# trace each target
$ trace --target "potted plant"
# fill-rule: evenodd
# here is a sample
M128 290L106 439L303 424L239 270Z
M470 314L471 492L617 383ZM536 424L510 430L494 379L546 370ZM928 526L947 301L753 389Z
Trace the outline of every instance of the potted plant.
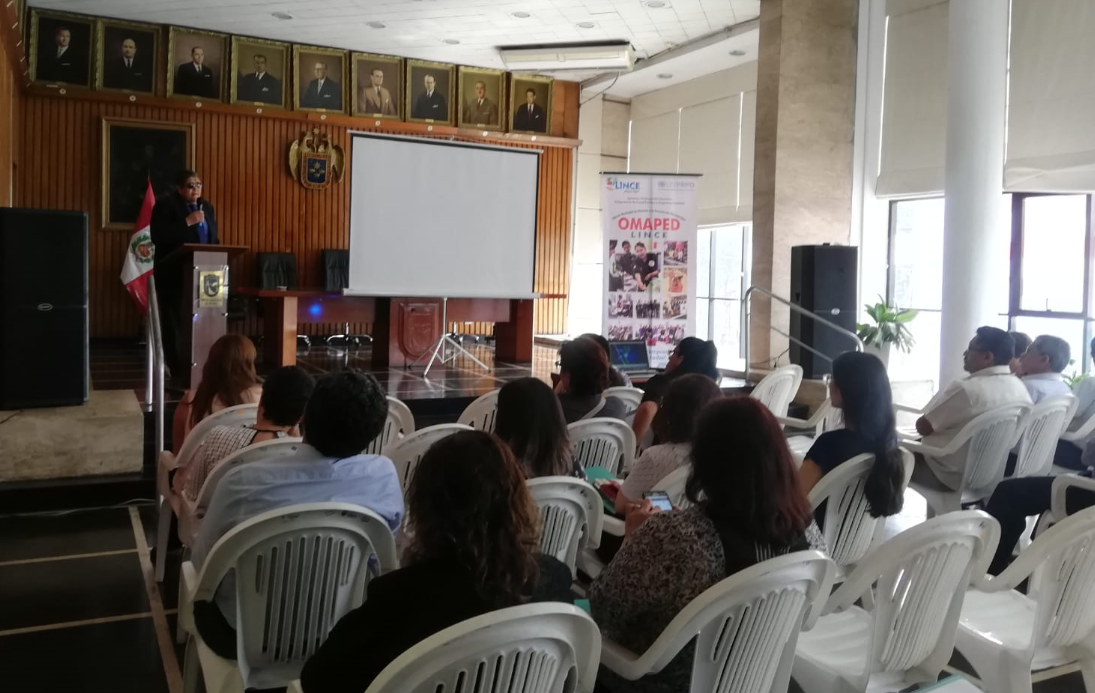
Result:
M857 333L869 352L874 353L888 367L891 348L895 347L903 353L909 353L916 342L907 324L916 317L918 311L909 309L900 309L887 305L880 295L878 302L872 305L868 303L865 308L867 314L875 324L857 324Z

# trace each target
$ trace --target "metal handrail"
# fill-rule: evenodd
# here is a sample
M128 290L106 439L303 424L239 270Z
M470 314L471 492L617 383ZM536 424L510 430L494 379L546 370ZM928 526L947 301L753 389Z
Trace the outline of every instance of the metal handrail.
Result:
M754 292L760 293L766 296L771 300L786 306L790 309L855 341L857 351L864 352L864 344L858 335L805 309L798 305L761 287L753 285L749 287L746 291L742 301L741 316L743 327L743 346L745 361L744 369L745 379L748 383L751 368L750 357L750 299ZM827 355L769 324L769 329L810 352L832 363L833 359Z
M164 379L165 373L162 331L154 275L148 278L148 353L150 360L148 367L149 383L146 387L146 393L151 395L155 429L155 446L156 460L164 449Z

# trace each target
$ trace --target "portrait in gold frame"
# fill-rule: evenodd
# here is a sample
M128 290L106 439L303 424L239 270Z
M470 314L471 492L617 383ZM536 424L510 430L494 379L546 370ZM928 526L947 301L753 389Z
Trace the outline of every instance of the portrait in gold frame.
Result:
M220 102L226 100L226 76L228 72L228 34L171 26L169 30L167 80L167 96L172 97L205 101Z
M306 46L293 44L293 66L292 73L295 79L294 98L294 110L323 113L347 113L345 84L349 56L347 51L315 46Z
M29 43L28 55L31 79L38 83L62 85L66 87L91 88L93 80L93 63L95 55L95 19L87 16L30 8Z
M231 36L231 73L230 102L267 107L289 108L289 93L292 83L290 70L290 44L262 39L239 36ZM260 75L260 68L264 70Z
M161 45L161 26L155 25L105 19L101 19L96 22L97 46L95 64L95 88L99 90L154 95L157 91Z
M504 126L503 116L505 108L505 72L501 70L461 66L459 70L459 85L457 101L459 106L458 119L459 126L487 130L502 130Z
M407 59L406 64L405 97L406 120L410 122L450 125L455 123L454 98L456 70L454 65L429 61ZM433 87L430 91L431 79Z
M508 125L510 132L536 134L550 134L551 130L553 101L553 89L554 79L535 75L525 75L513 74L510 81ZM530 102L530 92L533 97Z
M103 230L132 230L145 195L148 180L152 181L154 191L159 196L172 190L175 175L182 170L193 168L195 160L195 125L188 123L104 117L102 121L102 167L101 171L102 225Z
M351 55L352 107L352 115L357 116L393 120L402 120L404 111L404 74L402 57L355 52Z

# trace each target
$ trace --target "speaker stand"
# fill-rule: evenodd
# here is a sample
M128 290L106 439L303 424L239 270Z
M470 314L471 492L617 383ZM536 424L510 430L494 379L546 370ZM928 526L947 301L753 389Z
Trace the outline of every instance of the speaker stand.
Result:
M423 376L426 377L435 363L439 362L443 365L455 361L458 356L462 355L469 359L485 370L489 372L490 368L474 356L455 340L451 336L448 330L447 309L448 298L442 298L442 334L432 350L432 354L426 366ZM411 364L413 368L425 355L425 351ZM452 348L452 354L446 354L446 348Z

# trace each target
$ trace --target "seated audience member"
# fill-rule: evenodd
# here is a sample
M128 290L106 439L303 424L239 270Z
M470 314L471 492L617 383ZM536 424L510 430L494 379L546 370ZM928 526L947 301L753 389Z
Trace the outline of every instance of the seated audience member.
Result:
M654 376L643 385L644 395L633 421L633 429L640 444L644 439L658 410L662 398L673 379L688 374L701 374L718 383L720 377L717 367L717 349L714 343L694 337L685 337L675 348L671 354L664 373Z
M964 368L971 375L955 381L933 397L916 423L916 430L922 435L924 444L940 448L945 447L964 426L978 416L996 408L1013 404L1031 404L1031 398L1021 380L1012 374L1008 364L1013 356L1014 346L1013 340L1005 331L991 327L979 327L964 354ZM940 458L930 458L918 454L913 479L918 483L931 487L955 490L960 488L966 459L964 453Z
M667 389L653 423L660 444L647 448L635 462L615 499L615 509L618 514L624 514L628 508L642 500L644 492L659 490L656 485L672 472L689 463L696 420L701 410L711 401L722 397L722 392L712 379L698 374L688 374L673 380Z
M1020 359L1021 378L1034 404L1038 404L1041 400L1072 394L1071 389L1061 375L1070 361L1070 347L1063 339L1053 336L1043 335L1036 338L1029 346Z
M320 377L305 409L303 421L304 446L296 456L268 462L256 461L229 471L218 483L192 549L192 560L198 571L213 546L223 535L245 520L268 511L297 504L320 502L346 502L367 508L382 516L394 532L400 525L404 511L401 487L395 468L388 458L376 455L364 455L360 453L380 433L386 421L388 404L385 393L374 377L354 370L347 370ZM231 572L217 590L215 603L203 602L195 604L195 623L209 647L221 657L235 658L235 583Z
M236 405L257 403L262 395L261 383L255 370L256 348L247 336L231 334L217 339L211 347L203 368L201 382L196 391L185 393L177 409L173 429L173 447L177 454L190 430L202 420L211 414Z
M1075 431L1095 415L1095 377L1088 377L1081 380L1074 388L1073 393L1078 399L1076 412L1068 430ZM1086 439L1074 442L1062 440L1058 442L1053 464L1069 469L1080 470L1085 469L1081 461L1081 456L1086 445L1094 439L1095 435ZM1095 339L1090 344L1091 356L1095 361Z
M798 483L794 464L780 425L766 407L750 397L733 397L710 402L699 415L693 440L692 473L687 484L687 496L695 505L688 509L656 513L647 500L641 509L629 513L627 539L619 552L591 587L591 612L603 635L636 653L643 653L687 604L705 590L729 576L769 558L823 544L812 518L810 506ZM611 692L673 692L689 690L693 645L689 645L659 673L631 683L601 674Z
M499 390L495 434L507 444L524 470L527 478L570 475L584 478L584 473L573 457L567 426L559 400L548 385L537 378L529 377L510 381Z
M302 689L308 693L362 693L388 664L421 640L460 622L495 610L532 602L570 601L571 572L562 562L539 554L539 521L537 509L526 487L524 474L507 446L495 436L478 430L457 433L434 444L422 459L411 482L407 498L412 538L400 569L371 580L364 604L340 619L319 651L306 663L301 676Z
M858 352L847 352L837 357L833 364L829 388L831 405L843 412L844 428L823 433L815 440L798 471L798 477L804 493L808 494L824 476L857 455L872 454L876 457L865 484L864 491L872 517L885 517L899 513L903 505L904 465L898 445L891 388L885 366L875 355ZM826 507L823 502L814 514L819 526L823 526Z
M209 431L201 448L187 466L182 468L174 478L173 485L176 491L181 491L192 501L197 500L204 482L217 463L237 451L250 445L288 436L299 436L298 426L314 387L314 379L298 366L284 366L271 373L262 384L262 391L255 424L245 426L216 426Z
M623 419L627 412L626 403L615 397L603 397L603 391L608 388L609 367L607 355L595 341L584 337L564 343L560 349L560 370L556 392L563 411L565 420L569 424L580 420L592 418L610 418Z
M1009 366L1012 373L1018 376L1023 375L1020 359L1030 346L1032 340L1027 334L1020 332L1009 332L1008 334L1012 337L1014 344L1013 357L1009 363Z
M595 333L585 333L579 338L589 338L596 342L604 351L610 363L609 370L609 387L632 387L632 383L628 375L622 372L611 364L611 349L609 341L603 336Z

